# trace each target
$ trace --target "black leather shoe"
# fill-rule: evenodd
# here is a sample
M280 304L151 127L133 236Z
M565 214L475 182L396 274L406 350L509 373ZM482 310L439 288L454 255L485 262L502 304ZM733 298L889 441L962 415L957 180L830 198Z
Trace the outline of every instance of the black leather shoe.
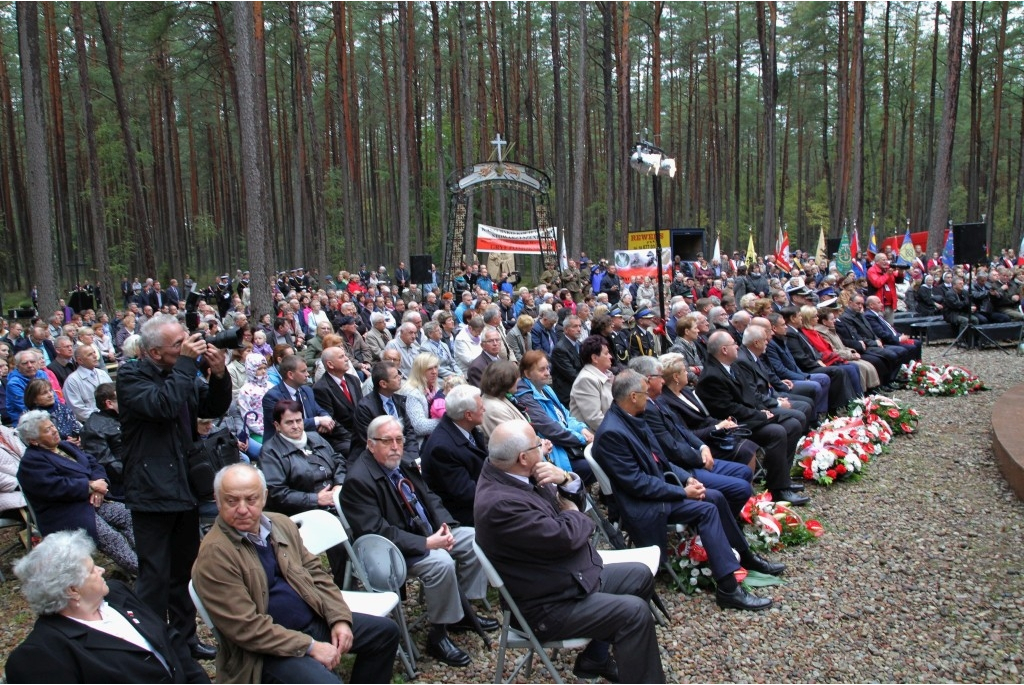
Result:
M573 667L573 673L577 678L584 679L593 679L601 677L610 682L615 683L621 682L620 680L616 661L609 655L604 663L599 663L592 660L585 656L581 653L577 658Z
M464 667L469 665L471 661L470 656L456 646L446 634L439 637L433 638L428 638L427 647L427 653L436 659L448 665L455 667Z
M198 640L189 644L190 655L195 660L211 660L216 657L217 651L215 647L201 642Z
M805 489L805 485L802 483L797 483L793 482L788 488L790 490L794 492L803 492Z
M753 611L758 611L767 609L771 607L774 602L769 598L762 598L752 595L745 590L742 586L738 586L737 589L731 592L726 592L719 588L716 591L716 602L719 607Z
M494 619L478 616L477 619L482 630L486 632L494 632L500 629L500 623ZM469 619L465 617L458 622L449 625L448 629L453 632L475 631L475 627Z
M757 554L753 552L749 552L745 555L741 555L741 563L743 567L749 571L756 571L767 575L778 576L782 574L786 568L784 564L771 562Z
M785 501L794 506L803 506L807 504L812 500L808 497L800 494L790 489L782 490L772 491L772 497L774 501Z

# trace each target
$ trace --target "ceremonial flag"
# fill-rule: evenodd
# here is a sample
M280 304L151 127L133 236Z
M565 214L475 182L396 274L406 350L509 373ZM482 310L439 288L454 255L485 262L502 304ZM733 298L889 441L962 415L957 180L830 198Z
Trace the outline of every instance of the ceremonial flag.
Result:
M778 247L775 255L776 263L783 271L788 272L792 271L792 266L789 260L789 245L788 232L784 230L780 230Z
M941 258L944 265L949 268L954 268L954 244L953 231L949 229Z
M754 264L757 260L757 254L755 249L753 240L752 233L749 233L748 241L748 245L746 253L746 260L748 267Z
M710 262L715 259L719 259L720 260L721 256L720 240L720 236L716 236L716 242L715 240L714 250L711 257L708 261ZM720 261L720 263L720 267L724 266Z
M815 257L816 261L823 261L827 263L829 260L829 256L827 253L826 243L823 226L820 226L819 240L817 245Z
M560 267L562 270L566 270L569 268L566 248L566 241L564 231L562 231L561 239L560 244Z
M852 267L851 260L850 239L846 229L844 228L836 260L836 268L844 276L850 272Z
M912 264L916 257L916 252L912 241L910 229L908 227L905 234L903 242L899 250L895 266L905 267L909 268Z
M851 266L854 273L857 278L863 278L867 275L862 263L859 261L859 255L860 251L859 244L858 230L855 228L852 233L850 244L851 262Z
M873 256L879 252L878 244L876 237L874 221L873 221L870 228L869 242L867 251L869 259L873 258Z

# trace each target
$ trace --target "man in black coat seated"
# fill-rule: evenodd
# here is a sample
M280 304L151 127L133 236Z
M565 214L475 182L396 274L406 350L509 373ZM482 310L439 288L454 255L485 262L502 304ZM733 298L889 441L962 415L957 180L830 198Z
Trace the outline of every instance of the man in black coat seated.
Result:
M570 407L570 395L573 384L583 366L580 355L582 324L578 316L567 316L563 325L563 335L556 344L551 356L552 387L560 402L566 407Z
M842 315L836 318L835 323L836 332L844 344L860 354L862 358L874 365L884 385L895 381L901 365L902 352L886 345L877 336L864 315L865 297L856 293L850 300Z
M864 317L868 322L874 332L887 348L893 349L902 353L901 362L921 361L922 342L897 332L893 327L884 317L884 309L880 298L876 296L869 296L866 300L866 308L864 312Z
M795 447L801 436L799 422L779 417L762 405L756 394L756 386L749 370L737 362L739 347L727 332L718 331L709 338L709 355L696 390L713 417L735 417L736 421L752 431L752 438L765 449L766 484L776 501L783 500L798 506L807 504L810 499L793 490L790 474Z
M512 421L498 426L492 434L488 457L478 481L475 511L478 544L501 575L522 613L542 641L574 637L593 638L577 658L572 672L579 678L603 677L612 682L620 682L620 672L632 683L665 683L653 618L648 605L655 588L650 570L635 562L605 566L591 542L595 524L583 511L585 491L579 478L542 459L541 443L531 425L524 421ZM609 656L609 645L614 643L615 657Z
M445 398L446 412L433 432L424 443L421 450L421 468L424 480L459 522L465 525L474 525L473 511L477 480L487 455L487 438L479 427L482 423L484 411L480 390L472 385L460 385L453 388Z
M110 486L107 496L111 499L122 501L124 497L123 472L123 462L121 454L121 426L119 420L115 383L102 383L95 389L94 396L98 411L91 414L83 425L80 438L83 451L95 457L98 463L104 467Z

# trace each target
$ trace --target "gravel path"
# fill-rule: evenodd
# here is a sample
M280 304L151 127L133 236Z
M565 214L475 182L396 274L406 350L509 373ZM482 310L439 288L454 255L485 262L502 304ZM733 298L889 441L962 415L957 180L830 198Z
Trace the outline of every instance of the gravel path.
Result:
M669 682L1021 682L1024 665L1020 636L1024 621L1024 505L1014 498L994 463L990 435L990 410L1004 390L1024 381L1024 358L990 351L954 355L942 361L964 365L980 375L991 391L960 398L925 398L904 390L896 394L922 412L918 434L896 440L893 451L873 461L865 478L828 489L807 485L813 501L802 513L820 520L828 531L818 542L772 555L787 564L786 585L754 591L775 598L774 608L758 614L718 610L711 594L681 595L661 578L659 590L673 617L673 624L658 631ZM478 637L462 634L452 638L475 658L470 667L455 670L424 656L418 682L492 682L496 650L487 653ZM0 588L0 612L6 617L0 637L0 661L24 637L33 622L11 579ZM571 683L574 653L560 655L556 664ZM942 347L925 348L925 361L936 361ZM551 682L542 668L531 675L531 681ZM413 634L421 646L425 635L421 629ZM5 571L13 559L4 558Z
M1015 499L994 463L990 432L990 410L1004 390L1024 381L1024 358L992 350L939 357L944 347L925 348L924 360L963 365L980 375L991 391L955 398L927 398L904 390L895 394L922 412L917 435L896 439L893 451L873 461L865 478L856 483L840 483L829 489L808 485L813 502L800 513L821 520L828 532L815 543L772 555L787 564L786 585L754 591L775 598L774 608L758 614L719 610L710 594L680 595L662 578L659 591L675 620L658 632L669 682L1021 682L1024 669L1020 634L1024 624L1024 504ZM422 682L491 682L495 660L475 637L460 635L455 640L475 656L467 669L449 669L428 658L421 659ZM563 677L570 678L574 653L559 656ZM532 675L534 681L551 682L543 668Z

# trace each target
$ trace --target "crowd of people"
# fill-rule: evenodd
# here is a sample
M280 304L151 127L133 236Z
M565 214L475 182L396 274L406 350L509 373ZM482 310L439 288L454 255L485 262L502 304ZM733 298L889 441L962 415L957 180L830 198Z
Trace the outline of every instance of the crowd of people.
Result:
M614 485L607 512L636 545L657 545L667 554L667 524L688 523L700 533L723 609L760 610L772 605L735 582L739 567L777 576L785 569L748 548L738 513L761 481L774 497L802 507L811 501L790 471L800 438L864 394L895 387L902 364L921 358L921 343L895 331L894 311L940 314L956 325L1019 318L1024 266L1010 250L988 268L948 267L936 258L900 268L886 251L859 265L863 279L796 251L788 273L771 256L746 264L738 255L674 262L661 300L651 277L623 279L614 265L582 257L559 269L550 263L535 288L520 286L506 271L494 280L483 265L462 266L452 291L443 291L435 269L428 284L411 283L407 268L343 271L324 279L300 269L280 273L272 285L274 312L251 312L249 273L225 274L203 292L189 279L122 281L123 309L74 311L63 303L28 323L0 321L3 423L1 472L24 497L1 500L12 510L29 503L47 540L15 567L40 621L7 663L10 683L28 678L38 649L59 650L45 672L68 682L107 678L111 663L98 663L78 642L94 632L129 643L123 671L148 682L156 665L133 652L152 653L171 680L203 681L192 660L216 657L219 681L331 682L342 653L355 652L355 681L389 682L399 636L393 622L351 612L336 591L344 581L344 554L329 550L330 574L303 547L289 514L341 506L355 538L372 533L391 539L424 587L427 654L456 668L472 663L449 632L500 627L473 607L487 589L474 540L498 569L541 640L583 635L593 639L574 664L576 676L656 682L664 680L648 601L654 585L638 568L603 566L590 541L595 525L584 512L595 476L584 454L587 448ZM236 456L201 493L190 473L190 454L222 431ZM217 650L199 641L188 583L192 581L223 637ZM107 583L92 559L94 545L134 580L134 588ZM143 628L133 612L162 624Z

